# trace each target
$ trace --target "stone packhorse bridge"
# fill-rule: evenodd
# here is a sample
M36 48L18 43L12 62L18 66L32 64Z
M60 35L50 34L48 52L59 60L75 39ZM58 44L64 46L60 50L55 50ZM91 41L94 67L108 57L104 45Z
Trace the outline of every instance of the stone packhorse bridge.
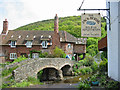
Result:
M44 80L61 80L63 79L63 75L64 76L72 75L72 67L75 62L65 58L40 58L38 59L33 59L29 62L26 64L19 67L15 70L13 71L13 75L16 81L20 81L24 80L28 77L33 77L37 78L39 75L39 71L42 70L43 70L42 76L41 79Z

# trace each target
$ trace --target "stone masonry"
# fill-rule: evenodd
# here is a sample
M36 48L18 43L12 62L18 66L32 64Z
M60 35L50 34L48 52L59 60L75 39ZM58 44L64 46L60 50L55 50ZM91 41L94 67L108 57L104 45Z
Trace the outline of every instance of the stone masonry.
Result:
M17 82L25 80L27 77L33 77L37 78L37 73L41 70L45 69L46 68L53 68L57 70L59 76L59 80L62 80L63 78L63 71L62 71L63 69L66 65L71 67L70 68L68 71L68 72L72 72L72 69L71 69L75 62L75 61L70 60L65 58L39 58L37 59L32 59L31 61L26 64L19 67L15 70L13 71L13 75L15 79L15 81L19 81Z

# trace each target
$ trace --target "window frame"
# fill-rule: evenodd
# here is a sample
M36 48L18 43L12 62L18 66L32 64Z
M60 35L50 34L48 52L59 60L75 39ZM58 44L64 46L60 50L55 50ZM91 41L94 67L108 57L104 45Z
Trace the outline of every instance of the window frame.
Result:
M42 41L42 48L47 48L48 47L47 43L49 42L46 41Z
M71 48L71 44L69 42L68 44L68 48L70 49Z
M32 53L32 58L39 58L39 53Z
M11 60L16 59L17 59L17 53L10 53L10 59L13 59Z
M33 47L32 46L32 41L29 41L29 39L26 43L26 47L29 48Z
M16 47L16 41L11 41L11 45L10 43L11 47ZM13 42L14 42L14 43L13 44Z

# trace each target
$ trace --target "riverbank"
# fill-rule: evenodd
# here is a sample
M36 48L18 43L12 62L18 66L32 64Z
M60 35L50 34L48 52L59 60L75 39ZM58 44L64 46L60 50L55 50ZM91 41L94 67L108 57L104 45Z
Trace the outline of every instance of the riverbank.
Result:
M25 88L72 88L76 89L74 88L79 89L77 88L78 86L80 81L84 80L92 75L82 75L80 76L66 76L65 75L64 80L60 81L45 81L44 80L43 85L31 85L28 87Z

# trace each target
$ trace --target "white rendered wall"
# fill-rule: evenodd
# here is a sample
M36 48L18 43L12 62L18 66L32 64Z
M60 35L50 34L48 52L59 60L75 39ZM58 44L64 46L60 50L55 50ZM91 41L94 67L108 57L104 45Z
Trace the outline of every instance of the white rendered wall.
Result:
M110 2L110 14L111 26L111 30L109 30L108 26L107 29L107 41L108 45L107 43L108 47L107 45L108 49L108 76L118 81L120 81L120 51L119 53L120 49L120 38L119 40L120 36L120 25L119 21L120 21L118 18L120 18L119 16L120 14L120 2Z
M118 57L119 55L118 62L118 81L120 81L120 2L119 0L118 7L119 7L118 10L118 29L119 33L118 34L118 49L119 47L118 52Z

